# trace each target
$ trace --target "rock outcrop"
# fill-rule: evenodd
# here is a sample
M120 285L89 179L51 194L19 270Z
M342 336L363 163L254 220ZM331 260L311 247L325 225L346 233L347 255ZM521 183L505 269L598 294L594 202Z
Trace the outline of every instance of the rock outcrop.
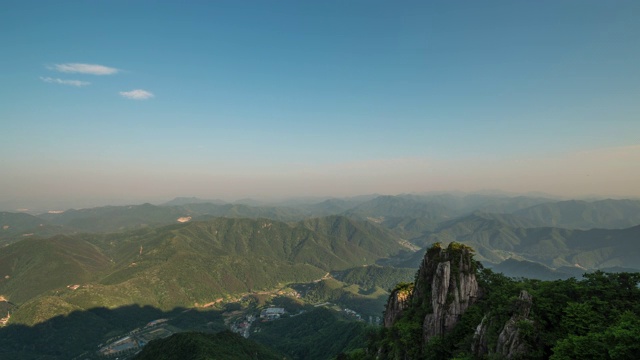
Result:
M532 305L532 297L527 291L522 290L516 305L516 310L512 317L507 321L499 335L496 347L496 353L500 354L507 359L513 359L528 352L528 348L526 343L523 340L520 328L524 323L533 323L528 318Z
M451 243L445 249L437 242L427 250L413 284L399 284L392 292L387 303L384 319L385 327L390 328L384 340L380 342L375 355L376 359L405 359L422 358L428 354L433 355L442 350L441 345L450 346L455 343L457 347L463 336L466 346L457 350L465 353L471 350L471 355L476 358L494 357L508 359L524 358L535 352L531 344L535 342L535 323L528 318L532 307L532 296L526 291L522 291L510 308L508 302L501 302L499 307L494 309L479 301L484 295L484 290L479 285L476 275L483 275L483 284L490 286L495 281L500 285L500 276L495 277L489 272L479 273L480 264L473 259L473 251L470 247L457 243ZM477 306L466 318L463 324L459 324L467 310L477 302ZM468 338L472 331L473 339ZM491 299L497 295L494 291ZM479 320L480 324L472 323ZM460 329L455 327L462 325Z
M411 292L398 292L394 290L389 299L385 313L385 326L389 327L393 325L400 315L409 305L427 310L422 323L423 340L426 344L431 337L444 334L453 329L466 309L481 297L476 277L477 262L473 261L471 248L457 243L451 243L447 248L443 248L438 244L434 244L427 252L424 257Z
M478 357L488 354L488 332L489 322L487 316L484 316L480 324L477 326L473 336L473 340L471 348L472 353Z
M384 312L384 318L383 323L385 327L391 327L402 314L404 310L408 308L411 302L409 302L413 288L413 284L402 283L397 285L390 295Z
M519 297L516 301L514 314L511 317L504 325L499 333L497 341L495 345L495 351L488 348L488 341L487 336L490 320L485 316L477 327L473 339L471 350L476 357L481 357L488 354L497 353L503 358L508 359L516 359L529 352L528 346L524 340L522 335L521 326L528 324L533 325L533 322L528 318L532 305L532 297L526 290L522 290Z
M480 294L476 276L476 264L472 257L472 251L469 247L456 243L452 243L445 249L435 245L428 251L423 260L416 283L415 296L430 302L431 313L426 314L423 323L423 336L425 343L433 336L441 335L451 331L467 308L479 298Z

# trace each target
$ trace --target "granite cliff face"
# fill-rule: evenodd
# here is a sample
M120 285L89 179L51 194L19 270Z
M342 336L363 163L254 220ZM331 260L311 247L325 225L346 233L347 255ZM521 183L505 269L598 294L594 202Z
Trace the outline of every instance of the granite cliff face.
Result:
M390 328L409 305L425 310L426 314L422 321L422 337L425 344L431 337L443 334L453 329L466 309L481 297L476 276L477 263L472 259L472 251L469 247L456 243L451 243L447 248L443 248L437 243L429 249L425 255L411 290L402 292L394 290L389 299L385 313L385 326Z
M477 267L472 258L471 249L462 245L453 243L446 249L434 248L425 255L418 278L420 284L416 284L415 296L422 296L426 301L430 301L432 312L426 315L423 322L423 333L424 341L428 342L431 337L444 334L452 330L468 307L478 299L480 294L475 272Z

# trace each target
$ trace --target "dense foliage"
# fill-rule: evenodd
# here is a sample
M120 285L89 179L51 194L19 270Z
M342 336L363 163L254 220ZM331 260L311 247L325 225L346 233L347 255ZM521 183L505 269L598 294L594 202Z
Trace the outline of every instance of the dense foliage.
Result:
M228 331L224 331L216 334L210 334L195 332L190 332L175 334L168 338L160 340L151 341L134 359L140 360L246 360L260 359L269 360L280 360L284 357L273 350L263 345L258 344Z
M612 273L596 272L584 275L582 281L572 278L567 280L547 281L508 278L485 268L477 275L484 294L481 300L466 311L453 331L443 336L434 338L425 345L422 340L422 324L426 310L419 308L411 308L390 328L383 328L369 340L367 356L360 354L351 358L373 358L382 354L384 358L395 359L402 355L414 359L473 359L478 358L497 359L502 358L495 351L499 335L505 324L516 311L518 304L518 295L521 290L525 290L534 297L529 317L517 323L519 335L528 350L520 357L528 359L634 359L640 350L640 273ZM474 333L483 320L487 323L487 353L479 354L471 351L475 342Z
M259 324L259 332L252 334L251 338L260 343L271 346L294 359L323 360L328 359L341 353L358 348L363 347L365 343L365 334L368 327L365 323L342 319L338 313L321 307L305 313L273 322Z

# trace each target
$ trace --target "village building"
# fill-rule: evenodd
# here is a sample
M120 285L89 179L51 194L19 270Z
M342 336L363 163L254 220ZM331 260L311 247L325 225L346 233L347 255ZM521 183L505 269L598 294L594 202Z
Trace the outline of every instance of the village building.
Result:
M285 308L270 307L269 308L263 309L260 315L260 319L269 321L279 319L285 312Z

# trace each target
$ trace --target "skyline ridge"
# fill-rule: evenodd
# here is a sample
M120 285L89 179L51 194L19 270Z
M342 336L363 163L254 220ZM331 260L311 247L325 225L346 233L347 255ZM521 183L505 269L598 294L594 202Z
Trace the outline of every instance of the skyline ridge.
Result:
M435 191L388 194L379 193L359 194L347 196L333 196L329 195L269 197L249 196L234 198L195 196L158 197L153 199L117 198L104 199L96 198L85 199L81 201L65 200L36 201L12 200L0 201L0 210L5 212L39 214L49 211L61 211L94 209L106 207L138 206L147 204L155 206L179 206L189 204L244 205L251 207L271 207L275 208L319 204L332 200L343 201L366 201L378 198L387 198L420 197L422 201L431 197L448 196L455 198L461 198L477 196L511 199L521 198L544 199L553 202L573 201L594 202L610 200L640 200L640 196L602 196L591 194L580 196L570 197L534 191L521 193L504 191L496 189L484 189L476 191Z

